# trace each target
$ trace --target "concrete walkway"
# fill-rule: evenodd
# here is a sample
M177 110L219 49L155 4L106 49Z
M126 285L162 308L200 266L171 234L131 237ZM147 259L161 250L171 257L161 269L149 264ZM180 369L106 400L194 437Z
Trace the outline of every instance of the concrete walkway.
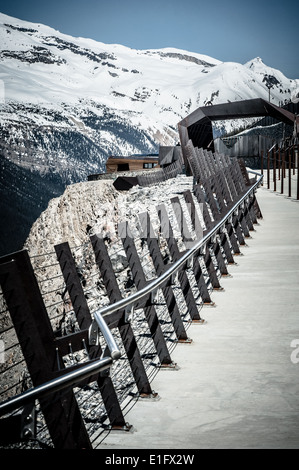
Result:
M208 321L205 325L192 325L187 333L194 342L190 345L178 345L171 356L181 369L177 371L160 371L151 386L162 398L158 401L139 401L126 416L126 420L134 426L135 432L129 433L120 432L112 433L100 444L103 449L179 449L261 448L282 449L299 448L299 203L261 187L256 195L264 217L242 251L243 255L235 258L237 264L229 268L232 278L221 278L225 292L212 292L212 298L217 304L216 308L203 308L200 315Z

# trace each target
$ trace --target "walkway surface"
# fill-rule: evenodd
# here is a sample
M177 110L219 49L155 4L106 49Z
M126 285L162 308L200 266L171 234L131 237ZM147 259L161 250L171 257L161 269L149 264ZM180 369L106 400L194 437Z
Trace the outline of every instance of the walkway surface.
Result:
M261 187L256 195L264 217L242 251L242 255L235 258L237 265L229 266L232 277L220 279L225 292L212 292L212 298L216 303L216 308L203 307L200 314L208 322L204 325L192 325L188 330L188 335L193 341L191 345L178 345L172 354L172 359L180 366L178 371L159 371L152 384L152 388L159 394L160 401L138 401L126 416L126 420L134 427L134 432L112 432L100 446L104 449L184 449L259 448L282 449L299 448L299 203Z

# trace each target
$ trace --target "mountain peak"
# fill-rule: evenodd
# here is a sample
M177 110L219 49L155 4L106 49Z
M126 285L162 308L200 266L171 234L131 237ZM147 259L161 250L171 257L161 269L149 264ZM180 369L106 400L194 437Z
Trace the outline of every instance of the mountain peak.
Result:
M257 57L251 60L244 64L247 67L251 69L254 69L255 67L264 66L266 66L265 65L261 57Z

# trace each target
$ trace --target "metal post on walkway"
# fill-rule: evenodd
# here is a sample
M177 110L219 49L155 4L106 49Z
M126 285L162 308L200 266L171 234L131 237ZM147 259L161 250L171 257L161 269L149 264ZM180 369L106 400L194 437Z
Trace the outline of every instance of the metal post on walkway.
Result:
M286 175L286 152L284 149L283 160L283 176L285 179Z
M291 197L291 179L292 169L292 165L291 150L289 146L288 151L288 166L289 164L288 172L289 188L288 197Z
M267 177L268 189L270 189L270 153L268 150L267 155Z
M279 149L278 152L278 157L279 173L279 179L282 178L283 174L282 166L282 162L281 149Z
M283 151L281 159L281 194L285 193L284 192L284 178L285 174L284 173L285 157L285 152Z
M273 166L273 175L274 187L274 191L276 191L276 152L274 149L274 156L273 154L274 159Z

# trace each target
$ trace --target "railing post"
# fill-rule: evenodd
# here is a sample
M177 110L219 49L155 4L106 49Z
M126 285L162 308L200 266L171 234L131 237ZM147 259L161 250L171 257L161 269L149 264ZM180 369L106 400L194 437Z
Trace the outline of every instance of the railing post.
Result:
M203 212L203 216L204 222L207 228L207 230L211 230L213 223L208 210L207 205L204 194L202 190L198 184L194 188L194 194L200 204L202 204ZM226 258L229 264L234 264L234 260L229 242L230 238L229 234L223 232L220 236L221 245L225 253ZM212 263L209 251L210 250L206 250L205 262L208 268ZM215 274L213 269L212 275ZM207 258L208 255L208 260ZM211 280L211 275L210 278Z
M146 280L138 254L127 222L122 222L118 224L119 235L122 241L126 254L136 288L141 289L146 286L147 281ZM161 365L172 364L172 360L169 353L166 343L157 314L156 310L154 305L149 305L144 307L144 311L157 353L161 363Z
M253 224L256 223L257 219L257 213L261 218L261 212L259 206L255 197L253 199L253 203L248 206L250 207L245 207L244 214L245 219L249 230L252 231L254 230ZM246 167L244 162L243 159L239 159L238 161L239 165L237 166L243 168L243 176L245 173L245 179L248 181L247 186L250 184L249 177L247 173Z
M117 324L122 340L136 384L140 396L147 396L152 395L152 391L144 367L133 331L131 324L125 318L125 311L117 313L118 320L115 314L111 316L111 321ZM97 235L92 235L90 238L95 256L96 262L100 272L109 298L111 303L114 303L122 299L121 294L107 249L105 242L102 238ZM109 316L106 321L109 325Z
M213 216L215 220L219 220L221 217L221 213L217 207L213 192L210 186L209 180L208 182L207 180L203 182L203 186L208 199L208 202L212 211ZM234 254L236 255L240 254L240 251L238 239L231 222L227 222L226 225L227 231L231 245L232 245ZM216 193L218 203L221 210L224 203L223 202L221 197L219 200L219 192L215 181L213 189ZM226 209L223 207L224 211Z
M279 147L278 149L278 180L280 180L281 176L281 151Z
M211 299L204 277L200 264L198 259L196 257L193 268L195 277L200 291L203 302L206 304L214 305ZM201 225L195 205L191 192L190 190L183 192L184 199L185 199L190 216L193 227L196 233L196 228L201 226ZM206 206L202 203L202 207L203 217L207 210ZM223 247L225 245L225 241L220 238L220 242ZM219 242L216 239L215 244L217 244L220 250ZM224 247L224 252L227 258L227 253ZM231 261L227 260L228 264ZM208 270L207 272L208 276L209 274Z
M55 344L55 338L47 312L27 251L21 251L0 259L0 282L2 289L27 366L34 387L42 384L59 376L59 370L57 362L57 352ZM73 391L61 391L39 400L42 412L55 448L64 449L91 449L90 441L74 395ZM59 362L63 365L61 357L58 353Z
M268 189L270 189L270 153L268 149L267 156L267 181Z
M244 207L244 211L238 211L238 215L234 214L232 217L232 225L236 234L237 240L240 245L245 245L245 241L244 237L250 237L249 229L252 227L249 224L249 214L250 208ZM228 203L228 207L234 202L238 200L239 196L237 188L236 180L235 180L233 172L228 170L233 170L231 166L230 169L223 170L226 179L232 196L230 198L227 190L226 193L226 198ZM246 171L246 169L243 170Z
M169 268L170 264L165 265L160 249L158 240L155 235L148 212L139 214L139 219L141 227L141 236L142 240L146 241L155 270L158 277L164 273L166 266ZM185 342L188 338L176 300L171 283L172 282L168 282L167 285L161 287L163 293L178 341Z
M289 146L288 151L288 175L289 187L289 191L288 196L291 197L291 181L292 167L291 150Z
M72 303L80 329L87 329L91 326L92 318L77 271L75 262L70 249L69 244L66 242L55 246L55 249L62 272ZM110 422L112 427L125 427L126 425L111 378L108 376L99 374L97 381ZM89 345L88 343L87 347L89 358L100 357L102 352L100 345Z
M281 194L285 193L284 192L284 181L285 173L284 169L285 161L285 153L283 150L281 161Z
M274 191L276 191L276 151L277 150L273 149L273 155L274 153L273 160L273 175L274 187Z
M284 161L283 165L283 167L284 179L286 176L286 151L284 148L283 157L283 163Z
M177 261L181 256L178 246L177 242L174 237L173 231L168 216L166 208L164 204L157 206L158 217L159 217L162 234L166 240L171 257L173 261ZM178 280L180 284L185 301L186 302L189 314L192 320L201 320L196 303L191 287L187 274L184 268L178 271Z
M181 205L178 197L176 197L171 199L172 206L181 232L182 237L184 242L189 242L191 238L190 232L186 233L187 222L183 213ZM213 251L217 260L219 270L222 275L228 275L227 267L222 254L219 244L218 244L215 239L215 243L210 243L211 248ZM201 237L203 234L203 230L201 230L202 233L199 234ZM200 289L200 284L199 287Z

